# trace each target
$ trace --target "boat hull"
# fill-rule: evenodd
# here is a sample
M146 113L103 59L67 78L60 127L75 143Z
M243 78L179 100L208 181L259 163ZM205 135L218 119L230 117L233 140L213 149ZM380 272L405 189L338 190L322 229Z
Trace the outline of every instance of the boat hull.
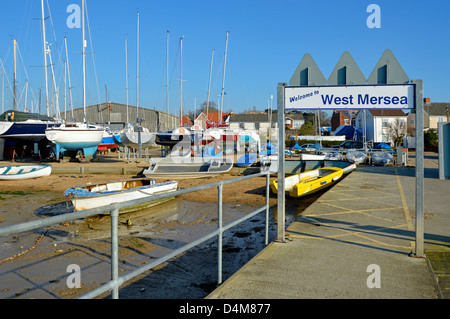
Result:
M51 165L43 164L36 165L22 165L0 166L0 180L14 180L34 178L48 176L51 174L52 169Z
M229 171L233 167L233 163L225 158L204 158L200 157L198 158L164 158L156 162L151 164L149 168L143 171L144 175L149 178L162 178L169 179L174 178L181 179L196 178L213 177Z
M286 175L292 175L324 167L335 167L342 168L345 174L355 169L356 165L347 161L339 160L328 160L285 160L284 165ZM261 162L261 171L269 170L272 173L278 173L278 162L276 157L272 157L269 161Z
M100 143L97 148L98 151L105 151L110 149L114 149L118 147L114 140L113 135L104 135Z
M324 160L326 156L325 154L315 154L305 153L301 153L299 154L300 160Z
M338 181L342 176L344 172L343 169L335 167L326 167L306 172L290 176L285 179L285 191L292 197L300 197L312 194L317 192L325 188L329 187ZM270 186L273 193L278 194L278 180L272 182Z
M64 195L70 199L76 211L96 208L108 205L112 203L121 203L132 200L148 198L149 202L121 209L119 212L124 213L135 211L150 207L167 201L173 199L173 197L155 201L151 201L151 196L158 194L175 191L178 187L178 182L172 181L156 184L151 184L148 179L136 179L132 180L128 180L90 185L76 186L65 191ZM146 185L143 184L150 183Z
M126 146L132 148L139 148L139 132L135 131L134 128L131 128L121 132L120 135L121 143ZM140 133L141 147L149 147L155 144L156 134L150 132L146 129L145 129L141 132Z
M56 125L55 123L49 123L37 121L33 121L29 122L0 122L0 137L3 138L14 141L38 141L46 138L45 130Z
M0 115L0 138L4 138L11 141L22 142L29 142L38 141L46 138L45 130L48 128L61 125L57 122L55 122L52 118L35 113L30 113L10 110L5 112Z
M367 155L363 152L353 151L351 151L346 153L345 158L349 162L357 164L357 165L365 163L366 159L367 159Z
M88 160L94 157L97 152L97 148L101 142L104 130L96 128L89 128L81 126L68 127L62 126L55 128L47 129L45 132L48 140L55 144L56 159L59 160L60 154L68 151L75 152L82 150L84 159Z

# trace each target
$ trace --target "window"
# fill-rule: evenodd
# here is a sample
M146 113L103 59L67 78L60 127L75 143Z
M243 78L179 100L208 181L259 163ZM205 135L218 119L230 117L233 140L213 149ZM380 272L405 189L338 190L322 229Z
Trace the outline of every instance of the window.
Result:
M388 126L388 120L386 119L382 119L382 128L387 128Z

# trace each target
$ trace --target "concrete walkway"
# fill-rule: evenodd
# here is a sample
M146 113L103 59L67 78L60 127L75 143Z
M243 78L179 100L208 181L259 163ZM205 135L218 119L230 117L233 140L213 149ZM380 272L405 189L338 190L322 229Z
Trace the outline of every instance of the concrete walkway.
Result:
M438 180L437 158L425 156L424 207L425 247L426 259L410 257L409 253L415 251L415 186L414 167L378 167L360 166L311 205L286 230L288 241L271 243L241 269L210 294L206 299L250 299L343 298L364 299L393 298L424 299L449 298L450 257L450 198L450 181Z

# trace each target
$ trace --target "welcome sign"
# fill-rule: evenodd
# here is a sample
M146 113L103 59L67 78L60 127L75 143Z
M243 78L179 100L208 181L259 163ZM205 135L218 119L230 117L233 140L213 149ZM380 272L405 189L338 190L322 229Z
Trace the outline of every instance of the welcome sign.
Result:
M413 109L415 104L414 87L413 83L408 85L380 85L376 86L370 85L346 86L329 86L307 87L285 87L285 109L368 109L372 108L381 109Z

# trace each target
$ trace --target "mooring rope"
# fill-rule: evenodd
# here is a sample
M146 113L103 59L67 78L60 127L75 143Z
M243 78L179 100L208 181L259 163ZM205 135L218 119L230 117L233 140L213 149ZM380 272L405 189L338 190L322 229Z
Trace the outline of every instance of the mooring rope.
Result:
M0 261L0 264L7 261L12 260L16 258L24 255L35 249L40 243L41 241L44 237L48 231L48 228L38 239L34 245L28 249L20 253L13 256L12 256Z

